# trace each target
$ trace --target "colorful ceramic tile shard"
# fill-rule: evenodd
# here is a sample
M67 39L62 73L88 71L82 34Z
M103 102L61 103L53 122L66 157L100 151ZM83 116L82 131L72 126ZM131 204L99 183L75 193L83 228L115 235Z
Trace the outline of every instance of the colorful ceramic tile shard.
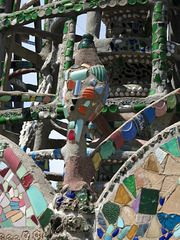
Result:
M108 224L112 224L116 223L117 220L120 212L120 207L118 205L111 202L106 202L108 203L104 204L102 211L104 216L107 220L110 223Z
M174 156L179 157L180 157L179 151L178 148L177 140L178 139L174 138L165 144L161 146L161 148L166 150L174 155Z
M127 178L125 178L123 182L124 184L136 199L136 188L134 175L132 175Z
M108 140L108 141L102 144L101 147L100 154L103 159L108 159L111 155L115 153L116 150L114 146L112 141L110 140Z
M123 146L124 142L124 139L122 133L119 131L115 131L110 137L114 143L117 151L119 149Z
M157 213L157 209L159 198L159 190L149 189L142 188L140 204L139 209L139 213L148 214L153 215Z
M144 168L145 169L157 172L159 171L157 164L157 159L155 154L153 153L149 154L149 155L147 159L147 162L145 163Z
M126 204L130 202L131 201L131 197L130 196L122 184L121 184L118 190L115 200L116 203L122 204Z

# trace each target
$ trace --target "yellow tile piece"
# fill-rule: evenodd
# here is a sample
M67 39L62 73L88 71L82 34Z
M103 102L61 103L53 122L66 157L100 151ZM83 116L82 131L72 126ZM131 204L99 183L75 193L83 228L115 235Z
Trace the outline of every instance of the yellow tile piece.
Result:
M95 153L95 154L92 159L92 160L94 164L95 170L98 171L98 168L102 158L101 157L99 152Z
M20 210L20 212L13 216L11 218L12 223L16 222L17 221L23 217L23 214Z
M35 96L31 96L30 101L35 101L36 97Z
M159 172L159 171L157 163L158 161L155 154L154 153L150 153L144 166L144 169L153 171L158 172Z
M121 184L118 190L115 200L116 203L122 204L126 204L130 202L131 200L131 198L126 190L122 184Z
M127 237L131 240L132 240L132 239L137 231L138 229L139 228L135 225L133 225L127 235Z

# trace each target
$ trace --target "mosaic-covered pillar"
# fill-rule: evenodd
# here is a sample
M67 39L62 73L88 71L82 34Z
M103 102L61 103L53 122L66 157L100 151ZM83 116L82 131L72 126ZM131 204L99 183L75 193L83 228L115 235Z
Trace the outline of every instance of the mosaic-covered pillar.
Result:
M73 51L75 39L75 34L76 22L75 18L70 18L72 19L69 19L64 23L63 36L62 44L60 48L61 55L59 72L57 86L57 96L61 98L61 89L62 91L64 81L63 80L65 76L64 75L64 70L66 70L72 66L73 64Z
M162 1L157 1L154 6L153 14L152 19L152 71L151 88L150 95L157 94L165 94L167 78L167 61L166 57L167 47L167 34L168 12L168 2L169 1L166 0Z

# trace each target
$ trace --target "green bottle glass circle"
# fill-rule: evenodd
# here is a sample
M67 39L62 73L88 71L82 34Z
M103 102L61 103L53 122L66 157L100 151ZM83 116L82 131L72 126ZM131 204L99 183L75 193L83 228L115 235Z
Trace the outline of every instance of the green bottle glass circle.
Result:
M135 5L137 2L137 0L128 0L128 4L133 5Z

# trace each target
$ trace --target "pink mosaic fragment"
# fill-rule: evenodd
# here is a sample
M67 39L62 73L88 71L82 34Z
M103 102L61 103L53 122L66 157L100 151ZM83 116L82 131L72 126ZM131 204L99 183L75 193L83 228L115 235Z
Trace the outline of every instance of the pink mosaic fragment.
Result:
M4 181L5 179L6 181L9 176L11 172L10 168L9 170L4 177Z
M5 196L4 197L1 202L1 204L2 208L3 208L7 207L10 203L9 199Z
M5 195L4 191L0 196L0 202L1 202Z
M15 172L16 172L20 163L20 160L14 153L13 151L9 146L5 151L3 156L4 158L11 167L12 171Z
M29 199L27 193L24 193L23 196L27 209L30 205L31 206L30 200Z
M2 207L0 207L0 216L2 213Z
M33 176L31 174L27 174L26 177L25 175L22 182L25 189L27 189L29 187L33 180Z
M7 173L9 170L9 168L7 168L3 169L1 172L0 170L0 175L4 178Z
M25 192L24 188L23 188L22 184L20 184L17 186L19 193L21 193Z
M14 189L12 187L9 192L10 198L13 198L14 196Z
M75 135L73 130L70 130L68 136L68 140L74 140L75 139Z
M12 199L13 202L19 202L19 199L14 197Z
M26 206L24 206L19 209L25 214L26 210Z
M14 175L12 179L13 182L17 185L21 184L20 183L19 179L15 176L17 175Z
M19 207L23 207L25 204L25 202L23 198L20 200Z

